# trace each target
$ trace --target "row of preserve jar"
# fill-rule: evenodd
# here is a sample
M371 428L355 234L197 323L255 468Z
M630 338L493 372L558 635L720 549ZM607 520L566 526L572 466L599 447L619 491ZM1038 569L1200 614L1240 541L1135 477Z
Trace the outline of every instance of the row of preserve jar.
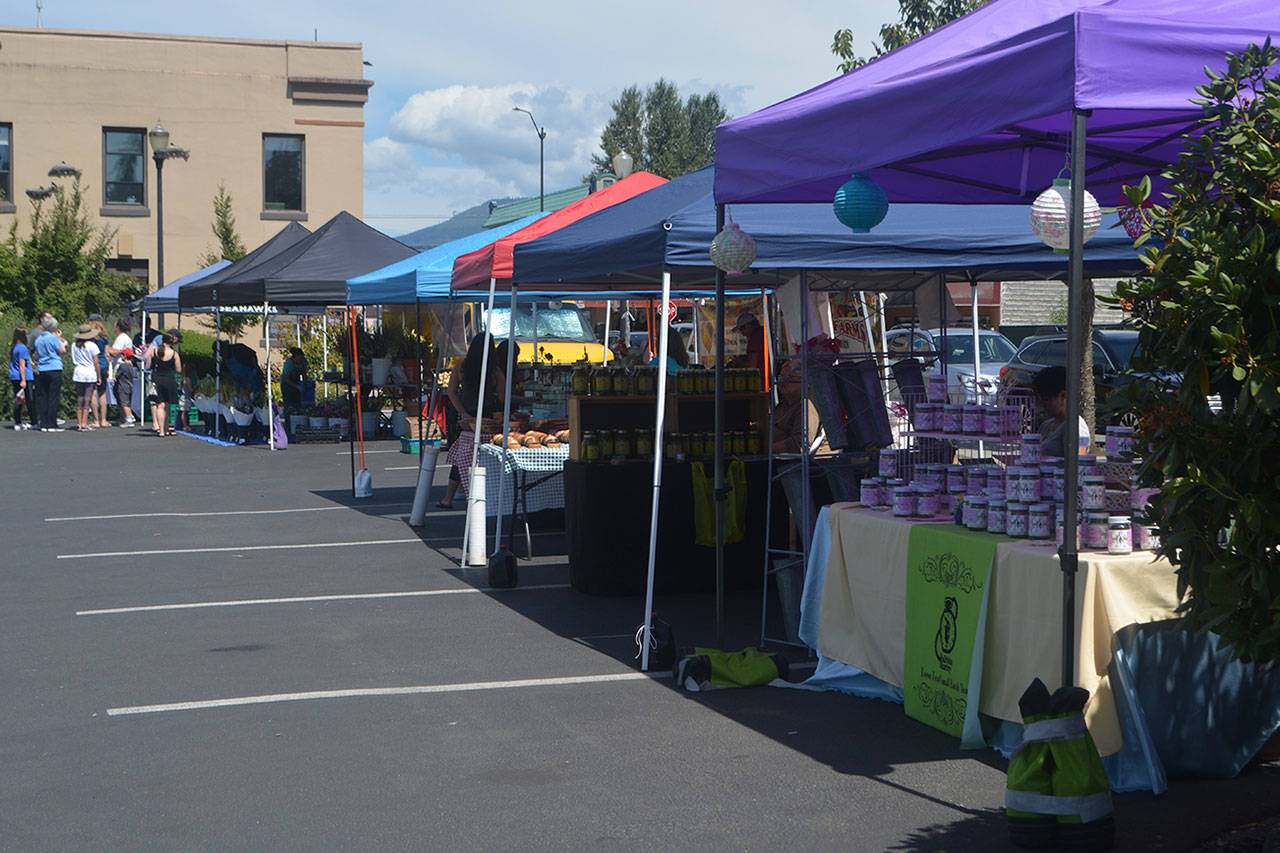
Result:
M573 370L571 377L572 393L579 396L652 396L657 392L657 367L642 366L629 368L609 366L592 367L580 366ZM693 367L676 372L667 387L681 394L713 394L715 389L715 371L700 367ZM759 392L762 387L760 372L756 369L731 368L725 370L725 392L730 393Z
M587 462L605 461L616 459L651 459L654 451L654 429L635 429L591 430L584 432L580 449L580 458ZM669 433L664 442L664 457L670 461L711 457L714 452L714 433ZM726 432L724 445L726 453L733 456L760 455L763 443L758 430L751 429Z
M935 518L941 514L951 514L957 524L969 529L1033 540L1048 540L1055 537L1058 547L1063 544L1063 504L1054 502L1027 503L1007 500L1002 496L944 496L932 489L901 486L894 488L891 500L894 515L898 517ZM1085 511L1077 528L1077 548L1106 550L1116 554L1127 554L1135 550L1156 550L1159 543L1154 527L1145 521L1144 516L1127 516L1111 515L1104 511Z

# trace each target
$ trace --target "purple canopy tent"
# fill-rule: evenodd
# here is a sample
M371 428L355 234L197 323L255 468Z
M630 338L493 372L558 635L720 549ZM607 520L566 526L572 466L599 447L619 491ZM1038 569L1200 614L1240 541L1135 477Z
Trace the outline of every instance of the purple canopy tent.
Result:
M852 173L867 173L884 188L891 202L1028 203L1066 167L1072 177L1068 309L1071 328L1078 328L1082 313L1083 194L1086 184L1104 206L1121 202L1120 186L1157 173L1182 151L1183 137L1203 114L1189 101L1206 78L1204 68L1225 69L1227 55L1280 33L1280 6L1272 0L994 0L979 9L848 74L717 128L716 203L828 202ZM1070 454L1066 461L1064 522L1063 683L1072 682L1078 461ZM1065 447L1077 441L1080 388L1079 371L1069 371ZM1081 364L1084 342L1068 336L1068 363Z

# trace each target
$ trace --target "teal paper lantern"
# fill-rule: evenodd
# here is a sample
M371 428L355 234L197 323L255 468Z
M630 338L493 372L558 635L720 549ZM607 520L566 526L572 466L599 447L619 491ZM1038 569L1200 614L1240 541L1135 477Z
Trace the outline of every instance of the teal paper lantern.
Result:
M756 257L757 251L754 239L740 229L738 225L730 221L711 242L709 252L713 264L730 276L740 275L749 269Z
M854 173L850 179L838 189L834 197L833 206L837 219L848 227L855 233L866 233L885 219L888 208L887 196L882 188L865 173Z

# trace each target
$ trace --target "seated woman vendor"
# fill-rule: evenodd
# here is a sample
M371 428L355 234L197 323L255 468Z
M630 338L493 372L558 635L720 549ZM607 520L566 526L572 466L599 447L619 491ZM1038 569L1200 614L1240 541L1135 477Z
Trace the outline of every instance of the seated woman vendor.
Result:
M1032 380L1032 386L1047 417L1040 425L1038 430L1043 437L1042 453L1046 456L1063 457L1066 410L1066 369L1061 366L1051 366L1041 370ZM1086 453L1091 443L1090 431L1082 416L1078 421L1078 454Z
M668 373L674 373L688 368L688 356L681 333L677 330L671 329L668 333L668 340L667 355L665 362ZM648 363L652 366L659 365L659 358L655 355Z

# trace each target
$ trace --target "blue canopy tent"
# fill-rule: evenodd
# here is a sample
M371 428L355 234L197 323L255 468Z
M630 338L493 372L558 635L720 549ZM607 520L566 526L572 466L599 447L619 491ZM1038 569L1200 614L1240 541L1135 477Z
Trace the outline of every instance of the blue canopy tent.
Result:
M757 254L752 269L732 279L732 287L775 285L782 273L799 272L802 302L808 299L808 272L815 272L833 288L880 291L915 290L931 282L937 285L939 301L945 299L945 280L969 281L975 295L979 279L1059 278L1067 274L1065 258L1045 246L1032 234L1025 209L999 205L894 205L873 233L855 234L837 220L830 204L740 205L733 210L737 224L755 239ZM714 168L708 166L516 248L512 285L536 288L554 283L566 291L611 288L631 290L662 285L665 312L671 288L713 287L719 274L710 260L709 245L722 226L713 197ZM1137 254L1114 214L1108 214L1085 253L1085 268L1093 275L1133 273L1140 268ZM722 390L717 391L716 491L723 487ZM723 365L723 316L717 319L717 369ZM652 613L653 565L652 550L645 614ZM660 487L660 463L655 463L655 527L650 540L656 537L657 491ZM809 553L807 503L802 526L805 556ZM801 359L803 395L808 397L806 360ZM661 460L661 410L656 455ZM807 455L803 458L802 482L808 478ZM799 338L805 342L810 334L804 327ZM722 577L719 546L717 578ZM660 351L666 351L666 328Z

